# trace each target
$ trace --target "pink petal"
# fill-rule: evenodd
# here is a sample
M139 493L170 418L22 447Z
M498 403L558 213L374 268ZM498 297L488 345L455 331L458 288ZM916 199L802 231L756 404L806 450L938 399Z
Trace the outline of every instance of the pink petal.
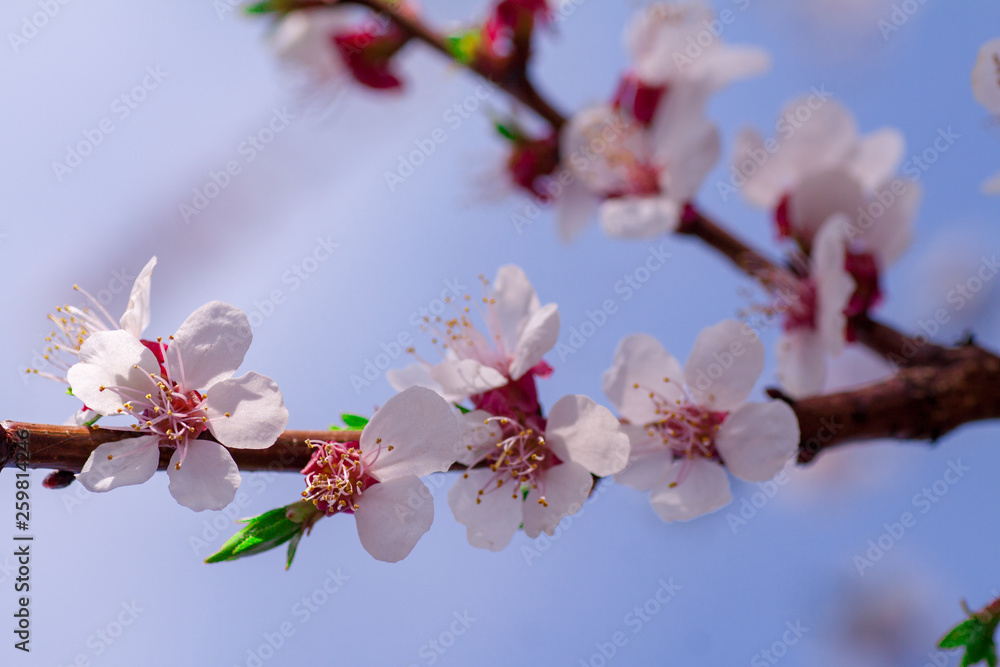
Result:
M649 395L652 391L670 403L682 398L683 373L679 363L654 337L644 334L632 334L622 339L616 350L612 366L603 375L602 387L609 400L617 407L622 416L635 424L641 425L651 423L662 419Z
M650 493L650 502L655 512L666 522L686 521L717 510L731 502L732 498L726 473L722 466L702 458L698 458L691 461L684 480L672 487L682 469L682 462L676 463L669 474Z
M796 329L783 333L779 340L777 351L778 370L777 377L785 392L794 399L821 393L825 387L826 375L826 350L822 337L816 330L806 329Z
M525 499L523 509L523 524L525 534L532 538L537 538L543 531L551 535L563 517L577 513L587 499L594 483L593 477L584 467L573 462L566 462L549 469L545 475L544 490L545 506L538 501L543 497L542 488L532 488Z
M518 492L514 494L503 488L495 489L495 484L490 484L492 472L488 470L471 470L456 481L448 493L448 502L456 520L467 527L467 535L470 545L495 551L500 551L508 545L523 520L522 510L524 503ZM478 493L485 486L488 492Z
M79 355L80 361L68 370L67 379L74 395L88 407L104 415L114 414L124 409L124 398L110 389L101 390L101 387L126 387L148 392L153 386L148 374L159 372L159 365L154 356L137 338L125 331L120 330L93 333L81 347Z
M175 380L182 378L185 388L204 391L217 382L230 378L240 366L252 340L252 333L246 315L239 308L217 301L213 301L201 306L185 320L169 342L169 347L166 352L166 363Z
M93 451L76 478L84 487L93 492L105 492L121 486L140 484L150 479L157 470L159 459L159 436L149 435L125 439L100 445Z
M126 310L119 322L121 328L139 339L150 322L150 310L149 306L151 274L157 262L157 257L153 256L141 271L134 282Z
M423 387L412 387L389 399L374 415L363 431L360 441L361 450L366 456L378 450L378 458L372 471L373 475L382 482L409 475L420 477L436 472L446 471L455 460L459 435L459 427L450 405L436 393Z
M180 450L175 451L169 463L167 472L170 480L169 491L178 503L195 511L212 510L221 510L231 503L241 482L241 477L237 466L229 452L220 444L205 440L190 440L187 445L184 462L178 469Z
M623 470L628 462L630 448L628 436L622 432L619 422L608 409L581 395L569 395L561 398L550 410L545 435L546 441L559 458L564 461L571 460L581 465L587 470L599 476L606 476Z
M433 498L428 488L417 476L407 475L368 487L359 499L355 517L359 538L363 547L376 559L385 562L397 562L407 556L419 540L431 527L434 516Z
M721 426L716 438L716 446L728 470L737 477L750 482L760 482L772 479L797 452L800 433L797 418L789 405L781 401L774 401L767 403L747 403L729 415Z
M516 345L513 350L509 370L510 377L514 380L520 379L525 373L540 362L544 354L554 347L558 339L560 324L560 318L557 305L552 303L537 309L524 321L516 339Z
M242 376L213 384L206 393L206 409L209 419L209 429L221 443L229 447L251 449L263 449L271 446L286 427L288 420L288 410L284 407L282 394L272 379L254 372L250 372Z
M765 351L755 331L745 324L734 320L725 320L703 330L696 340L685 367L685 379L692 396L699 405L722 411L732 410L746 400L763 370Z

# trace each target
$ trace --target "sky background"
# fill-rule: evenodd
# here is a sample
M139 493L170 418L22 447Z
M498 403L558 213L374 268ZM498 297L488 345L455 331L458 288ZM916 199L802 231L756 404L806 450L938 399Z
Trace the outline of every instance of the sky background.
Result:
M0 10L0 73L6 93L0 98L0 284L6 317L0 348L0 417L60 424L78 405L53 382L23 376L49 329L45 314L74 298L73 283L106 297L116 317L128 298L117 274L133 275L155 254L150 335L169 335L196 307L216 298L245 309L254 324L254 340L243 366L273 377L282 389L293 428L324 428L345 411L368 414L393 394L383 376L358 389L350 380L402 335L431 347L409 319L455 282L476 291L475 278L513 261L524 267L542 300L560 304L563 343L608 298L620 308L575 355L546 357L557 372L540 386L544 405L576 392L606 404L599 381L623 335L648 331L683 360L700 330L750 305L747 281L709 250L686 238L632 243L605 237L595 224L571 246L559 243L550 211L519 231L510 218L528 202L504 181L502 144L490 133L490 114L508 109L498 95L456 129L444 122L446 110L474 95L477 81L416 44L405 51L406 93L387 97L360 91L304 88L267 48L267 22L202 2L118 3L100 0L64 4L25 44L10 43L41 3L10 0ZM779 642L780 665L957 665L957 656L935 652L935 640L960 618L959 599L980 607L1000 585L996 562L997 424L966 426L931 448L923 444L868 444L829 453L768 489L733 480L733 505L688 524L662 524L642 494L606 481L555 537L532 540L521 534L500 554L470 548L445 499L452 477L431 477L438 519L407 559L393 566L375 561L361 547L351 518L323 520L302 543L291 571L283 571L283 550L216 566L201 563L236 530L232 518L254 515L297 499L303 483L297 474L246 474L236 503L224 512L194 513L172 501L162 472L145 484L97 496L76 485L60 491L42 490L43 470L32 475L32 653L14 651L11 630L3 629L2 664L76 665L598 665L620 632L611 664L771 665L760 652ZM727 158L738 130L749 123L771 136L778 108L820 85L855 112L862 132L895 125L907 138L907 156L924 152L948 128L959 137L919 179L925 193L913 246L888 275L882 317L911 332L941 306L954 318L934 339L947 344L972 326L983 345L1000 348L995 283L959 312L945 302L948 291L972 277L1000 243L994 200L980 194L980 183L1000 168L1000 130L971 96L970 73L980 44L998 35L1000 8L991 1L907 3L901 28L883 35L877 24L894 10L890 1L717 0L713 6L734 12L723 38L767 48L775 60L769 74L734 85L714 98L709 113L722 130ZM621 34L635 2L580 0L574 13L541 39L534 69L541 88L566 112L607 99L627 61ZM717 191L729 172L725 157L704 185L697 202L736 232L776 254L767 215ZM383 174L439 127L448 139L392 193ZM201 213L185 221L179 208L233 159L242 170ZM662 245L673 257L627 302L613 287ZM113 129L73 171L57 175L52 165L106 118ZM855 562L906 511L917 521L862 575ZM485 3L427 0L425 11L438 26L473 19ZM833 371L845 383L877 373L870 356L850 350ZM290 120L251 161L239 146L278 113ZM0 555L0 614L9 622L16 603L9 555ZM115 100L142 83L150 68L164 75L126 117ZM14 476L0 473L0 524L13 536ZM915 497L959 465L969 470L930 505ZM338 244L334 254L298 283L289 276L324 243ZM755 395L774 385L773 330L764 333L769 362ZM760 506L744 525L732 520L754 498ZM668 603L654 602L665 582L676 588ZM780 645L789 626L801 629L794 645Z

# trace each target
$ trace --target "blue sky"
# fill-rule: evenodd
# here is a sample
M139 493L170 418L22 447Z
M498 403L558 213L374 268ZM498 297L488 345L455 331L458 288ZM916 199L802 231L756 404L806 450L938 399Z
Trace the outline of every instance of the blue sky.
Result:
M45 315L72 298L72 284L107 294L116 313L127 299L115 272L135 274L154 253L152 333L169 334L193 309L214 298L242 307L256 325L245 367L271 376L281 385L293 428L323 428L343 411L368 413L392 394L383 377L359 389L350 380L403 335L425 344L409 317L456 283L468 286L509 261L523 265L543 301L560 303L563 342L609 297L621 307L574 356L548 355L557 372L540 387L546 406L570 392L604 401L599 381L621 336L648 331L683 359L700 330L747 306L746 281L717 256L689 239L625 242L604 237L595 225L572 246L558 243L549 211L519 233L510 219L526 202L501 182L502 147L489 132L490 113L477 113L454 128L447 111L476 93L476 80L416 45L406 51L407 93L390 99L358 92L302 91L266 48L266 24L203 2L131 4L98 1L65 4L25 44L0 46L4 160L0 161L2 287L8 320L0 350L4 418L59 424L76 406L55 384L21 375L47 331ZM932 660L933 642L959 615L959 598L981 605L998 586L992 511L997 426L966 426L937 444L867 444L833 453L771 488L734 481L734 505L689 524L664 525L640 493L608 483L551 539L520 536L501 554L472 549L444 501L450 477L431 478L438 520L410 556L395 566L373 561L360 546L350 518L324 520L305 541L289 573L279 552L210 567L201 561L234 531L232 519L286 504L300 494L298 475L247 475L237 501L224 513L194 513L171 500L162 473L146 484L96 496L78 487L43 493L40 472L33 481L32 653L1 646L4 664L178 665L331 664L380 665L638 664L751 665L786 636L781 665L919 665ZM948 128L959 137L920 178L925 194L913 246L888 276L883 317L912 331L997 249L996 204L979 193L979 183L1000 168L998 127L972 99L968 78L979 45L995 36L1000 12L993 2L916 3L898 30L881 35L878 20L892 15L892 3L880 3L862 23L844 27L779 2L715 2L735 13L725 39L766 47L775 59L769 74L727 88L709 107L728 148L745 123L769 132L783 103L815 86L824 86L855 113L862 132L895 125L906 135L908 156L923 153ZM627 61L620 34L634 4L586 0L538 48L539 83L566 112L607 98ZM743 236L776 253L766 216L735 197L722 202L713 184L729 175L724 160L707 179L698 203ZM946 343L971 325L985 345L998 345L994 287L990 284L939 338ZM439 127L448 137L406 182L389 192L383 174ZM613 287L662 245L672 259L627 301ZM202 212L186 221L181 208L233 161L240 170ZM916 522L861 575L855 562L908 511ZM51 164L98 129L102 140L70 172L57 174ZM439 24L477 15L468 3L429 0L425 11ZM0 10L2 32L20 31L39 3L16 1ZM0 556L0 610L13 614L15 599L8 563ZM0 474L3 525L13 526L14 477ZM261 150L246 147L247 136L281 126ZM847 357L836 364L844 372L870 363ZM759 388L775 384L772 355ZM955 484L936 485L957 467L964 472ZM506 101L491 96L482 109L505 110ZM328 261L307 261L335 243Z

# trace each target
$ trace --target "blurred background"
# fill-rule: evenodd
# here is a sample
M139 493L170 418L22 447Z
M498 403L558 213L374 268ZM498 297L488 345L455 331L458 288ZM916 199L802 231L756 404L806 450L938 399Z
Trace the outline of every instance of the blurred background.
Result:
M565 393L585 393L606 404L599 381L621 336L648 331L683 360L700 330L749 306L748 282L713 253L687 239L629 243L604 237L596 224L569 247L558 242L550 210L519 231L510 219L528 204L503 175L504 147L491 131L491 119L508 105L496 95L456 128L445 121L447 111L475 94L477 81L419 45L409 45L400 63L408 84L400 96L305 86L268 50L268 20L244 17L226 1L136 3L7 1L1 11L0 260L6 317L0 348L0 418L61 424L78 406L59 385L26 374L50 329L45 314L76 299L75 282L121 314L133 277L153 254L160 258L152 281L152 336L170 334L198 305L219 298L247 311L255 336L244 367L272 376L282 388L293 428L324 428L345 411L367 414L393 394L382 373L352 383L403 335L431 347L410 318L456 283L476 291L475 278L511 261L523 265L543 301L560 304L563 343L608 298L621 307L574 355L547 355L557 372L540 387L546 406ZM431 478L438 520L408 558L394 566L374 561L361 547L350 517L320 522L285 573L283 550L216 566L201 562L235 531L234 520L296 500L303 484L299 475L246 474L235 504L223 512L194 513L171 500L165 475L104 495L41 488L44 471L32 474L32 638L30 655L16 651L8 629L0 663L43 665L591 665L958 665L957 655L935 650L936 640L961 617L960 598L978 608L998 595L996 473L1000 465L997 424L968 425L935 445L890 443L845 448L763 486L733 481L733 505L689 524L662 524L642 494L606 481L553 538L516 536L505 552L489 553L470 547L445 502L450 477ZM771 136L779 107L814 86L824 86L855 113L863 133L891 124L904 132L908 156L924 154L942 130L959 136L919 177L925 192L914 245L887 277L882 317L911 332L943 306L953 317L933 340L952 343L971 328L986 346L1000 346L995 285L988 280L959 310L946 296L974 276L1000 245L995 200L980 194L980 183L1000 169L1000 130L970 94L970 73L980 44L998 35L1000 8L994 2L715 0L735 15L723 38L770 49L775 63L768 75L736 84L714 98L709 113L722 129L727 155L704 185L699 203L741 235L776 253L769 219L736 197L719 198L732 141L746 123ZM541 88L566 112L607 99L627 62L621 32L637 2L577 0L574 11L540 40L534 69ZM384 175L438 127L448 139L392 192ZM443 27L483 16L483 1L425 0L429 19ZM613 287L643 264L654 244L674 254L627 302ZM884 372L864 351L850 351L834 365L838 382L848 385ZM16 604L13 547L0 547L0 616L10 619ZM0 541L13 531L14 478L7 470L0 479ZM883 537L906 511L917 520L900 538ZM205 188L233 160L240 170L223 188ZM772 331L764 332L770 362L758 389L774 384ZM95 145L67 170L67 151L86 139ZM259 149L246 143L267 127L273 131ZM55 14L29 29L44 4ZM964 470L955 484L941 481L956 468Z

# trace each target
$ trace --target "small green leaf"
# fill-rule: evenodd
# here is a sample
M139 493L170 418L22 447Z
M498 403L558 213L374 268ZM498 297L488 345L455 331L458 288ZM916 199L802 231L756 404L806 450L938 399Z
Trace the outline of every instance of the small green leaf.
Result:
M982 626L981 622L974 618L970 618L955 626L945 637L940 640L938 646L942 648L956 648L967 645L976 636L981 635Z
M341 413L341 419L346 427L351 430L361 430L368 424L369 419L363 416L349 413Z
M977 616L973 616L955 626L938 644L942 648L965 648L965 653L959 667L969 667L984 661L991 667L997 667L997 657L995 641L993 636L997 626L997 619L988 622Z
M239 520L248 525L228 540L218 552L206 559L205 563L212 563L232 560L270 550L288 541L304 530L303 525L287 518L287 507L280 507L269 511L257 517Z
M481 42L481 33L479 29L471 29L457 32L447 36L446 41L449 52L453 59L462 64L469 64L474 61Z
M503 123L497 122L495 124L495 128L500 135L511 141L517 141L520 137L520 135L515 128L509 127Z
M70 396L74 396L73 392L71 387L67 387L67 388L65 393Z
M467 414L471 412L472 412L472 410L463 406L458 404L454 404L457 409L463 414Z
M288 570L294 558L298 544L304 534L305 530L301 529L294 534L289 542L287 555L286 570Z

